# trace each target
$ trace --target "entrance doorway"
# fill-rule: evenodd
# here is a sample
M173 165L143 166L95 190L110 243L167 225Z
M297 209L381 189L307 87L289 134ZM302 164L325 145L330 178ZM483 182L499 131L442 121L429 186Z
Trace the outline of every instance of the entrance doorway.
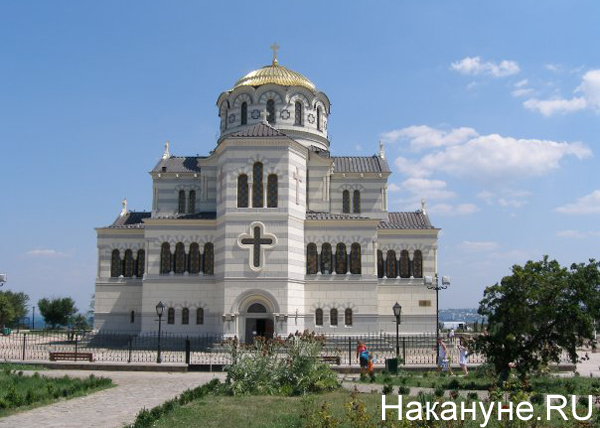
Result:
M264 337L269 339L273 337L274 329L274 322L264 305L260 303L254 303L248 307L245 323L245 343L253 343L255 338L259 336Z

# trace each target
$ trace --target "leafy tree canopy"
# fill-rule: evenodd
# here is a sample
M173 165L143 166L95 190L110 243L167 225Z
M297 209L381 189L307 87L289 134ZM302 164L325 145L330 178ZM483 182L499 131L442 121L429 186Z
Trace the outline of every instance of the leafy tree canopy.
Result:
M69 297L63 298L42 298L38 303L38 307L46 323L50 324L52 328L56 328L58 326L65 326L72 322L73 316L78 312L73 299Z
M8 290L4 291L0 291L0 295L5 297L9 303L12 309L11 316L1 323L0 324L15 325L18 321L20 319L27 315L29 310L28 306L29 302L29 297L26 293L22 292L15 292Z
M5 293L0 293L0 328L1 328L12 322L15 317L14 307L9 297L7 297Z
M577 348L587 342L595 346L595 321L600 318L600 263L592 260L587 264L572 264L569 269L561 266L556 260L549 261L546 255L542 260L537 262L529 261L523 266L515 265L512 269L512 275L504 277L500 283L486 288L478 312L488 319L488 332L477 339L476 346L494 366L501 378L507 378L510 366L514 364L520 376L525 379L530 373L546 366L551 362L559 362L561 354L565 351L573 363L578 361Z

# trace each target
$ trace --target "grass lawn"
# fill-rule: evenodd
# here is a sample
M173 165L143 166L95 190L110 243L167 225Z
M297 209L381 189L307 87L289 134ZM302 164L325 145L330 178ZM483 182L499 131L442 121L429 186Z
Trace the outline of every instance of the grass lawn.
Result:
M461 374L449 375L432 371L423 373L401 372L397 375L377 374L373 383L383 384L390 383L394 385L402 385L410 387L441 388L445 390L451 389L468 390L487 390L494 386L495 378L480 374L474 371L465 376ZM600 381L596 379L576 376L572 377L561 377L553 375L533 377L530 382L533 391L544 394L548 393L568 395L572 394L579 395L589 394L593 391L600 392ZM360 382L370 383L369 380Z
M383 426L380 414L381 394L358 394L358 398L364 405L365 412L362 417L358 417L357 404L347 406L351 399L349 391L341 390L321 395L307 397L249 396L234 397L209 395L184 406L178 407L171 413L162 417L152 426L160 428L187 427L210 428L306 428L327 427L354 428L358 426L367 428L374 427L403 427L422 426L389 421ZM340 425L311 423L301 415L318 412L325 401L329 404L329 411L332 416L340 421ZM515 425L525 427L581 427L574 421L566 422L555 420L549 422ZM478 427L481 422L467 421L462 425L441 423L434 426L442 428L460 426L465 428ZM491 428L505 427L506 422L493 421L487 425ZM545 415L545 409L536 405L536 415ZM432 403L435 399L431 394L423 397ZM390 403L397 403L397 396L389 396ZM389 412L389 419L397 418L397 413ZM404 397L405 403L416 398ZM349 421L349 414L353 414L354 422ZM356 409L349 413L348 407ZM357 419L366 423L361 424Z
M112 381L106 378L91 376L85 379L71 378L66 376L59 378L52 378L40 375L36 372L32 375L27 375L20 371L12 370L11 365L3 365L0 375L0 417L54 402L63 399L67 399L84 395L113 386Z

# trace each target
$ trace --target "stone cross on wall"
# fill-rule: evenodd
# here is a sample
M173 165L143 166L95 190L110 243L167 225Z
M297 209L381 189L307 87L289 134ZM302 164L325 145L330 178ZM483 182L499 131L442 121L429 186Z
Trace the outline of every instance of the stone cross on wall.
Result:
M278 240L274 234L264 233L264 225L259 222L253 222L250 226L251 233L244 233L238 236L238 244L240 248L249 250L250 255L249 260L249 265L252 270L257 271L261 269L264 265L264 249L272 249Z
M296 167L296 171L293 174L293 178L296 182L296 203L298 206L299 202L299 184L303 182L301 176L300 176L298 167Z

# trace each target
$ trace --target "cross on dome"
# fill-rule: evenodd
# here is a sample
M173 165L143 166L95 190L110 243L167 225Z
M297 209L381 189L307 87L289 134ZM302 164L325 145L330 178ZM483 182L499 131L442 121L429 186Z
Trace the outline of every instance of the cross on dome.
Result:
M277 55L278 51L280 48L280 46L276 43L278 42L274 42L270 47L273 52L273 65L277 65L278 64Z

